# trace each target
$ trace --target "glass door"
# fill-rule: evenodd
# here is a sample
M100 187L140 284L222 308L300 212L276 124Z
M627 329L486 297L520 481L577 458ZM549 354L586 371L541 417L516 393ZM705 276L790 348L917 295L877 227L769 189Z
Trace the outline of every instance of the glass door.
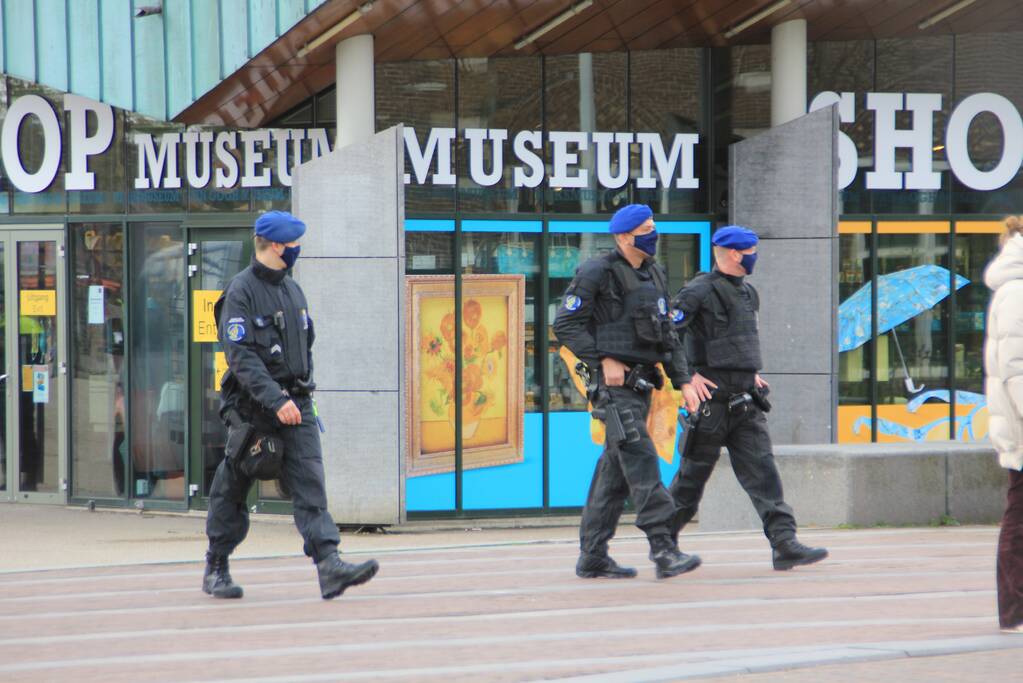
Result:
M190 435L190 462L189 495L190 507L205 509L214 474L223 457L226 432L219 416L220 398L220 380L227 367L222 347L218 340L213 306L232 277L250 264L253 252L252 228L191 229L188 250L188 267L190 299L189 351L190 369L189 377Z
M67 372L63 313L66 309L64 291L64 236L62 230L0 230L0 278L3 333L0 337L0 355L4 360L4 372L0 374L0 385L4 390L1 446L4 450L0 480L0 497L15 501L62 503L66 500L67 481L66 462L66 398Z

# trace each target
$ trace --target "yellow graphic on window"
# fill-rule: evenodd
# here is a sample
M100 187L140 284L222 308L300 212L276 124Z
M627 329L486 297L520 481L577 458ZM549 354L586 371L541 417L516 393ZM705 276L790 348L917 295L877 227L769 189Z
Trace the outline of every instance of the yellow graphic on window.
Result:
M226 359L226 354L223 352L214 352L214 390L218 392L221 390L221 385L224 374L228 371L228 365Z
M20 290L20 316L56 316L56 290Z
M214 307L221 294L221 290L194 290L193 295L193 342L218 342L216 321L214 315Z

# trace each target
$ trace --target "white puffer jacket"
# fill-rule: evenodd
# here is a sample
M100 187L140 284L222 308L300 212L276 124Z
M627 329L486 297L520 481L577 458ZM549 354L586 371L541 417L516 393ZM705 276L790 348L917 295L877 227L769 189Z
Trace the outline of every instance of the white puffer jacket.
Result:
M1001 251L984 272L984 281L993 292L988 315L985 349L986 393L990 417L989 431L992 442L999 454L1000 463L1003 467L1023 471L1023 234L1017 234L1005 244Z

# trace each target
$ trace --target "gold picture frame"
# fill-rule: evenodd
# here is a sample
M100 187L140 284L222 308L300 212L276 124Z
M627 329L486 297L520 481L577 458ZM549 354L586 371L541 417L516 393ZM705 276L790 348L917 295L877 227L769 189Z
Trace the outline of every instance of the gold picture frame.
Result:
M462 465L465 470L523 462L524 397L523 392L524 357L523 350L525 278L521 275L462 275ZM455 317L454 276L440 275L406 276L405 326L407 446L406 475L412 477L451 472L455 470L454 395L454 345Z

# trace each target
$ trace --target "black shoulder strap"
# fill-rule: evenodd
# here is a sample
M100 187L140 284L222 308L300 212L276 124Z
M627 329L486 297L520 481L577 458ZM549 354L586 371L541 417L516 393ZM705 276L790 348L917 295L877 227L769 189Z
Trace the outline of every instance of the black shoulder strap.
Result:
M667 275L662 265L658 263L653 263L651 269L651 271L654 282L659 291L666 296L668 295L668 288Z
M610 269L614 277L623 290L622 294L626 295L641 285L639 278L634 268L628 263L622 259L617 259L612 261Z
M712 287L726 311L730 314L736 308L737 304L738 294L734 286L721 276L711 278Z
M747 281L745 284L749 291L754 312L759 312L760 301L759 294L757 290L750 284Z

